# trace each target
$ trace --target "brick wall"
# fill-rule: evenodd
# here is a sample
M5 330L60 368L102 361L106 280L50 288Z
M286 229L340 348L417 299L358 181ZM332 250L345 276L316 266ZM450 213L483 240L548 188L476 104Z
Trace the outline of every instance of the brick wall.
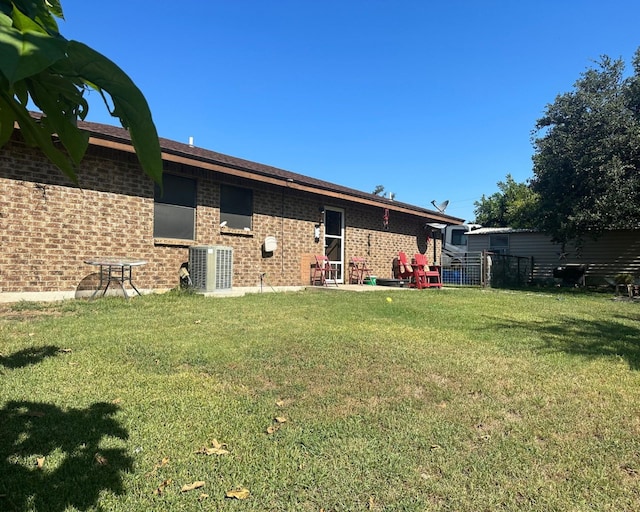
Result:
M117 164L100 156L92 156L86 159L80 172L78 186L74 185L36 151L17 143L13 143L0 150L0 230L2 238L2 249L0 253L0 292L35 292L73 290L95 270L83 263L84 259L101 254L123 255L138 252L149 256L153 247L152 233L147 228L153 221L153 186L140 171L135 161L126 154Z
M289 188L263 184L179 164L167 164L167 171L197 178L198 183L196 219L196 241L180 242L153 239L153 182L140 171L136 156L102 148L90 148L79 172L77 185L72 183L36 151L15 141L0 150L0 292L27 292L72 291L95 286L95 268L85 264L85 259L106 255L147 259L147 265L134 269L134 281L140 289L169 289L177 286L179 265L188 260L188 245L224 245L234 248L234 287L259 286L262 272L269 286L291 286L308 284L300 267L313 255L323 253L323 241L314 242L314 228L323 207L342 208L346 222L345 241L345 263L352 256L366 256L376 276L390 277L392 260L399 249L409 253L426 252L431 260L434 246L425 244L424 220L408 215L391 212L388 231L382 227L382 209L334 200ZM254 199L253 229L249 234L233 232L220 227L220 182L253 189ZM276 236L277 250L265 255L262 246L266 236Z

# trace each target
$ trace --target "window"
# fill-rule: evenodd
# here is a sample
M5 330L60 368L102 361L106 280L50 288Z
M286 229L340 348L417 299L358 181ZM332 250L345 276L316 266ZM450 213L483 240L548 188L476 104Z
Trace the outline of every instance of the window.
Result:
M253 190L227 185L221 185L220 214L220 222L228 228L248 231L252 229L253 203Z
M509 235L490 235L489 240L489 251L502 254L508 254L509 250Z
M191 178L164 174L163 179L164 191L161 195L160 187L156 184L154 194L154 237L191 240L195 239L196 188L196 180Z
M463 233L466 233L466 229L454 229L451 233L451 244L460 246L467 245L467 236Z

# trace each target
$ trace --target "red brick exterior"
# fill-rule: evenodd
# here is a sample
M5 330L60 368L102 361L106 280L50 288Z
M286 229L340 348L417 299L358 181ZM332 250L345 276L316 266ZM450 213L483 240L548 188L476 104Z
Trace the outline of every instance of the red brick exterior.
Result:
M188 245L221 245L234 247L233 287L254 287L260 285L260 273L266 273L266 283L272 287L307 285L304 269L311 255L323 252L323 242L315 243L314 226L323 207L343 208L345 225L344 258L346 263L351 256L365 256L376 276L390 277L393 258L400 249L410 253L426 251L429 259L433 259L433 240L426 246L425 218L391 211L388 230L383 229L383 209L275 185L229 176L221 173L175 163L167 163L166 171L197 178L196 241L156 240L153 235L154 219L153 183L140 169L135 155L111 149L91 147L83 161L76 186L38 152L18 142L12 142L0 150L0 233L2 244L0 255L0 294L10 292L70 292L96 285L88 282L94 275L96 269L84 263L85 259L108 255L145 259L148 265L134 269L134 281L139 289L156 290L175 288L179 283L178 273L181 263L188 261ZM253 229L250 233L231 232L220 226L220 183L226 183L252 189L254 202ZM276 236L278 248L271 254L263 254L262 245L266 236Z

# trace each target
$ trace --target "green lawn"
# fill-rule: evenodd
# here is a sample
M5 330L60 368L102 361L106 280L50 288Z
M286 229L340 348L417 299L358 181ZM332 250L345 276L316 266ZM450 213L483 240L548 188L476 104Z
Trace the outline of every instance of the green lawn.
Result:
M640 510L640 304L611 300L611 296L576 293L538 293L448 289L414 291L264 293L239 298L211 299L175 293L124 300L117 298L47 304L22 303L3 307L0 320L0 510L189 511L193 510L314 511L400 510L405 511ZM227 491L248 489L247 499L225 498ZM199 481L203 486L183 493L182 487Z

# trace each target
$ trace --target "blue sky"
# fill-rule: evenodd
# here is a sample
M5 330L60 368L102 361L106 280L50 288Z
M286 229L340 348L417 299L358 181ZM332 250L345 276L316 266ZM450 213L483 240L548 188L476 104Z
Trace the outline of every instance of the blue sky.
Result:
M105 2L62 0L66 21L59 22L63 36L82 41L112 59L129 74L147 97L160 136L186 143L192 135L197 146L370 192L380 183L400 201L429 208L431 201L449 200L448 214L472 220L475 201L498 190L496 184L510 172L518 182L532 178L530 133L545 107L559 94L570 91L581 73L603 54L625 60L630 68L632 56L640 44L640 2L628 0L459 1L397 0L195 0L188 2L161 0L113 0ZM88 120L116 125L95 93L91 95Z

